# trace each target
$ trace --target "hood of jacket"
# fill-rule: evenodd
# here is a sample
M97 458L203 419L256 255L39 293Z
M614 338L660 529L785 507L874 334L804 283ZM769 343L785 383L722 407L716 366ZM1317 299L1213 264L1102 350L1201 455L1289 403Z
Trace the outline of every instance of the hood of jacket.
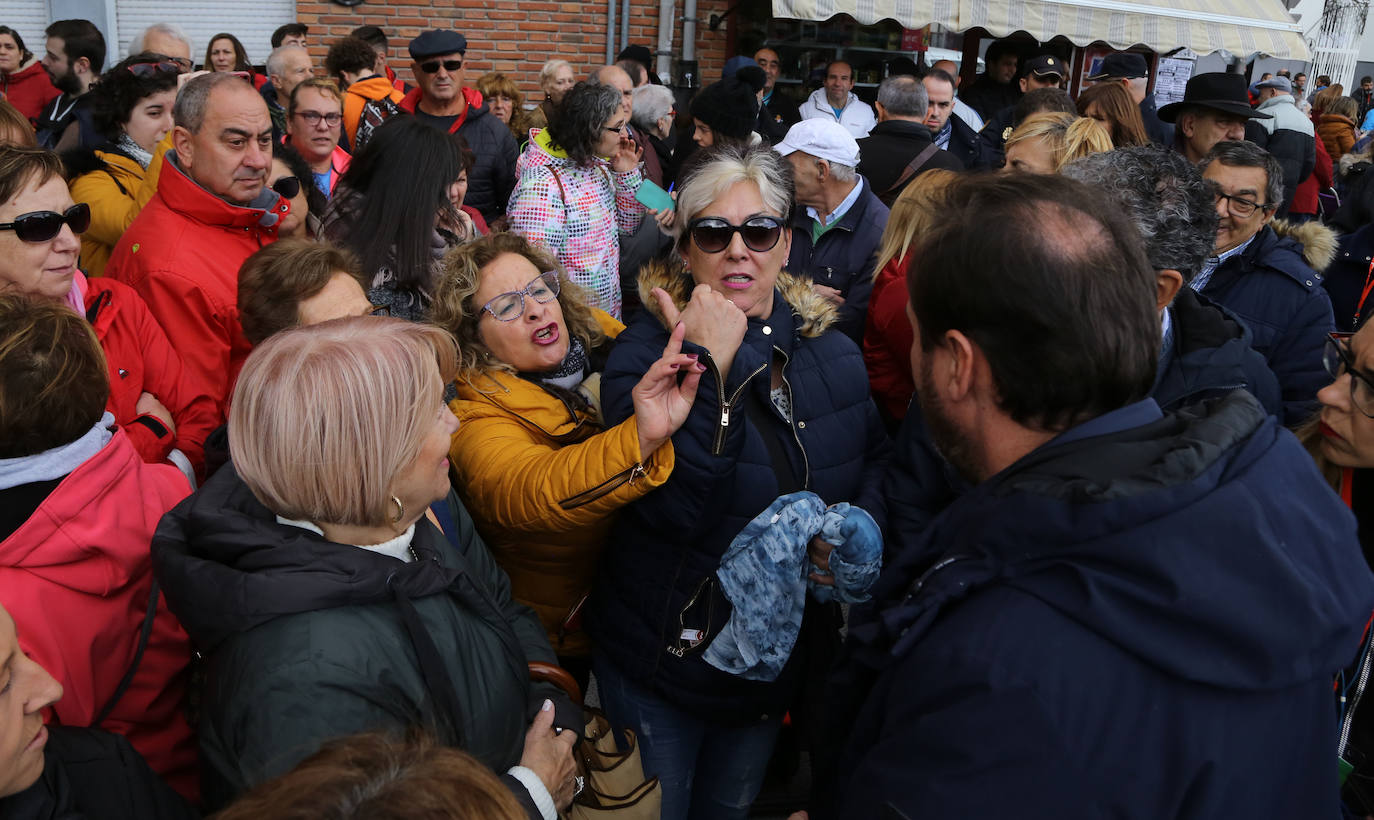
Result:
M545 166L555 168L559 171L576 171L579 167L564 150L553 144L548 128L535 128L530 130L530 138L517 160L515 173L518 178L531 168Z
M468 105L467 109L456 118L449 133L454 133L467 122L487 115L489 110L481 93L475 89L468 87L462 87L461 92ZM398 105L404 110L413 114L417 112L419 103L423 96L423 89L416 85L401 101Z
M136 575L147 572L146 545L129 543L138 535L145 539L157 526L161 515L190 492L186 479L174 466L145 464L125 433L119 429L100 451L67 476L18 530L0 544L0 562L53 584L95 596L104 596L131 583Z
M20 66L18 70L5 75L0 76L6 84L19 84L25 82L41 82L41 78L47 78L51 84L50 78L38 57L34 56Z
M1290 239L1300 244L1301 255L1306 264L1318 273L1322 273L1329 267L1335 256L1339 247L1339 236L1334 230L1315 220L1303 223L1291 223L1284 220L1272 220L1269 225L1280 239Z
M377 100L389 97L398 93L395 87L386 77L375 75L348 85L347 93L354 94L370 100Z
M779 299L798 317L798 333L802 338L817 338L837 320L838 312L832 303L815 293L809 280L780 271L775 288L775 310ZM685 309L690 299L691 292L696 285L678 256L673 254L666 260L653 260L643 266L638 278L638 294L645 308L666 328L666 323L652 290L657 287L665 290L679 310Z
M887 658L904 654L931 626L940 610L989 585L1009 587L1040 600L1065 618L1176 678L1237 691L1275 690L1329 676L1349 662L1374 601L1374 583L1358 547L1354 518L1321 478L1303 448L1243 390L1120 433L1043 446L969 492L937 517L922 538L942 556L912 588L904 582L915 574L895 566L882 596L902 600L851 632L863 663L883 666Z
M1174 340L1173 351L1161 369L1151 395L1167 411L1226 393L1237 388L1247 389L1258 398L1269 412L1282 413L1277 382L1265 361L1252 347L1252 334L1247 325L1224 307L1185 286L1171 304Z
M353 605L393 601L397 588L413 599L446 590L459 572L427 559L436 553L423 536L432 530L422 521L417 527L413 547L422 560L404 564L370 551L336 544L311 531L277 522L275 514L258 501L230 463L220 469L195 493L164 515L151 544L154 565L170 605L197 646L207 653L228 638L282 616Z

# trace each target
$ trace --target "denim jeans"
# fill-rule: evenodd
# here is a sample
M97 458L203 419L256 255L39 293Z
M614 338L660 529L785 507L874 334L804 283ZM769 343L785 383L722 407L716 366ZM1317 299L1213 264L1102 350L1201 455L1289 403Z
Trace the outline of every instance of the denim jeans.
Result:
M592 662L602 706L614 726L632 729L636 734L646 776L659 775L663 793L662 820L744 820L763 783L781 724L781 716L743 727L714 726L684 712L626 677L598 653Z

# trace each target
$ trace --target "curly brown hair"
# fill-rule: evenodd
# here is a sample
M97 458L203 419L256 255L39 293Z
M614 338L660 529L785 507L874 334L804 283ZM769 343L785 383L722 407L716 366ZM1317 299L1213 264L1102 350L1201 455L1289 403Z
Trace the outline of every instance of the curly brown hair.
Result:
M552 254L534 246L518 234L497 232L452 249L443 257L435 284L429 315L430 321L453 334L458 340L460 352L459 364L460 376L494 370L516 373L510 365L496 359L483 339L478 326L483 305L475 304L474 297L481 284L481 271L501 255L512 254L523 257L541 271L557 271L560 285L558 300L567 330L589 348L597 346L605 337L588 301L586 292L572 282Z

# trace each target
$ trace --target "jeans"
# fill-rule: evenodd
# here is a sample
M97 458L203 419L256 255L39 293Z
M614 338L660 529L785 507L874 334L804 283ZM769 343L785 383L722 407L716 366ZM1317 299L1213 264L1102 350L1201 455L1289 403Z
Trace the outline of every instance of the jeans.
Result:
M594 654L593 665L602 706L614 726L632 729L636 734L646 776L658 775L663 789L662 820L744 820L763 783L781 724L781 716L743 727L717 727L683 711L630 680L599 654Z

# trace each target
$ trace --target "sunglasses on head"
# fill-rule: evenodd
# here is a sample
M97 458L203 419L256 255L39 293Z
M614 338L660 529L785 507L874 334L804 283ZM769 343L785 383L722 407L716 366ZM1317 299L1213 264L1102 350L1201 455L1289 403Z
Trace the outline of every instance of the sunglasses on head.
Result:
M59 234L63 225L69 225L74 234L82 234L89 226L91 217L90 206L85 203L77 203L63 213L48 211L41 211L22 214L9 223L0 223L0 230L12 230L21 241L34 243L50 241Z
M176 62L168 61L137 63L127 67L128 71L141 78L147 78L163 72L177 74L181 73L181 65Z
M280 195L283 199L292 199L300 193L302 187L302 183L300 179L294 176L286 176L280 178L271 185L272 190Z
M460 60L431 60L419 64L420 69L427 74L434 74L438 72L441 65L448 72L454 72L462 68L463 62Z
M770 251L777 245L783 230L783 220L770 216L756 216L748 218L742 225L733 225L723 219L714 217L699 218L690 222L688 228L690 236L699 249L708 253L718 253L724 251L732 242L734 234L738 232L749 250L760 253Z

